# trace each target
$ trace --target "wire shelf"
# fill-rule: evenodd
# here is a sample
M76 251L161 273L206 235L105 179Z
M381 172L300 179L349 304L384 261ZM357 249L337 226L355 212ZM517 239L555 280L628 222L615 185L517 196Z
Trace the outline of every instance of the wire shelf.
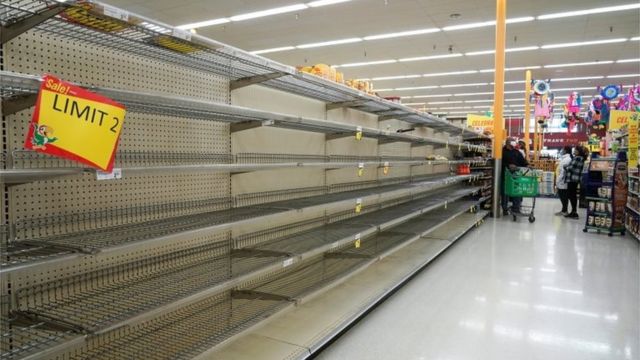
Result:
M18 321L11 322L3 317L1 326L0 341L0 359L5 360L12 360L24 358L28 356L37 354L63 344L69 345L70 342L74 341L81 340L81 336L71 331L53 327L49 324L43 322L29 323Z

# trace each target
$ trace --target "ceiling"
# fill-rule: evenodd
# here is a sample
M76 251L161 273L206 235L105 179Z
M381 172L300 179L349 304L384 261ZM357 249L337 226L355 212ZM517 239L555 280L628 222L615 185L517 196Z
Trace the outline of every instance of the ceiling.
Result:
M198 34L250 51L428 28L441 28L454 25L495 20L495 2L490 0L353 0L340 3L288 13L200 28ZM554 49L541 49L507 53L507 68L533 66L533 77L539 79L552 78L552 87L558 97L566 96L573 88L586 88L581 90L586 96L594 94L597 85L640 83L640 61L616 63L617 59L640 59L640 40L615 43ZM334 65L450 54L465 54L494 48L495 26L486 26L472 29L438 32L411 36L305 49L297 49L269 53L262 56L290 65L309 65L320 63ZM489 106L493 95L476 93L492 92L493 71L467 74L372 81L382 96L403 95L403 102L432 112L445 113L452 117L471 111L474 106ZM539 46L552 44L623 38L628 39L640 36L640 9L509 24L507 28L507 48ZM112 4L175 26L206 20L225 17L299 3L303 0L187 0L178 2L167 0L106 0ZM417 61L339 68L347 78L370 78L493 69L494 54L485 54ZM507 18L514 18L635 3L634 0L615 0L606 2L591 0L540 1L509 0ZM428 89L384 90L412 87L478 83L488 84ZM507 101L507 115L517 115L521 110L523 101ZM506 72L506 81L524 80L524 70ZM545 68L544 65L591 62L605 62L593 65ZM523 83L505 84L506 92L523 90ZM566 78L600 76L604 79L560 80ZM522 98L524 93L506 93L506 99ZM606 76L635 73L636 77L610 78ZM450 102L443 104L427 104L446 101ZM450 16L455 13L460 15L457 19ZM411 97L429 95L437 97Z

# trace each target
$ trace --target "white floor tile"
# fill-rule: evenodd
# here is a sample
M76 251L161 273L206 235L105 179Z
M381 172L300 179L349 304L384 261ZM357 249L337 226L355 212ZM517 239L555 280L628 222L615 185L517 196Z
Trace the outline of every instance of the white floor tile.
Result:
M322 353L319 359L392 359L463 360L501 359L536 360L640 359L640 247L637 241L629 237L583 234L584 211L579 221L560 218L552 214L559 209L559 200L540 198L536 213L537 221L532 225L524 218L515 223L509 218L489 219L486 224L471 232L439 259Z

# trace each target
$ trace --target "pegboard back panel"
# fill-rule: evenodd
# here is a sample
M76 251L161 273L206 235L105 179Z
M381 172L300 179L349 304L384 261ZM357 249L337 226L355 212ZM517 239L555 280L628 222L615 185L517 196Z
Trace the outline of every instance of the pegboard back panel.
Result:
M229 124L218 122L213 119L211 121L186 119L168 116L152 115L128 112L125 120L118 147L117 165L122 167L133 166L142 166L201 163L207 160L222 162L229 156L230 141L229 136ZM33 108L7 117L7 154L9 168L68 167L77 167L82 165L75 162L38 154L31 151L23 150L26 136L29 130Z
M4 46L4 70L39 75L47 73L58 76L65 80L79 83L86 86L101 86L136 91L153 92L192 97L228 103L229 93L229 79L213 74L182 67L178 65L135 55L127 51L122 51L93 44L35 29L22 34Z

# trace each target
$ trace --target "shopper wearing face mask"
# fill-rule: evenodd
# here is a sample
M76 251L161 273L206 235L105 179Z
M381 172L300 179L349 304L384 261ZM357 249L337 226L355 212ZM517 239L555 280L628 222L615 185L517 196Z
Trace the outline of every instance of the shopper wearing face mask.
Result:
M577 212L577 189L582 177L582 173L585 162L588 156L588 150L581 146L576 146L573 151L573 157L569 164L564 166L565 174L565 181L567 184L567 194L571 207L571 212L564 217L574 219L579 219L579 216Z
M565 168L569 165L572 159L572 148L569 146L565 146L560 152L561 157L556 171L557 174L556 183L557 192L561 202L562 206L562 210L555 214L559 216L564 216L568 215L568 185L566 181L566 172Z
M502 184L504 184L504 174L507 169L512 172L516 171L520 167L526 167L528 164L521 152L517 148L517 142L512 138L508 138L503 149L503 161L501 175ZM501 185L501 201L503 213L507 214L509 210L508 205L509 199L504 192L504 185ZM512 206L511 210L515 213L519 213L522 201L522 197L511 197Z

